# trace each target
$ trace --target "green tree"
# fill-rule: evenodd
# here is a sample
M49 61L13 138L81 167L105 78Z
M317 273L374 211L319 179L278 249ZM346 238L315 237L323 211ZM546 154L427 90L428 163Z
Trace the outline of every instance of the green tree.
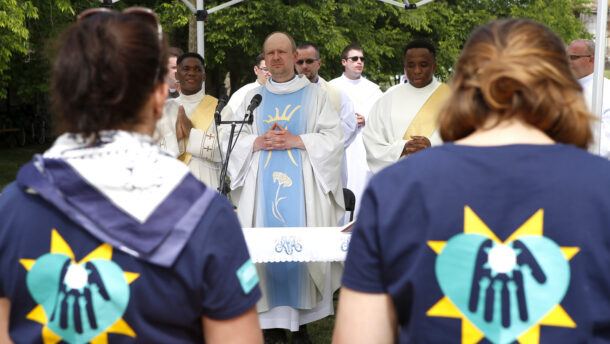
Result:
M368 58L366 74L374 80L387 79L392 75L390 65L394 65L400 46L404 44L406 30L400 26L412 29L420 29L425 21L417 14L399 19L398 12L394 7L381 4L373 0L322 1L304 0L268 0L266 1L247 1L211 14L205 24L205 54L208 79L208 92L215 94L222 93L221 82L226 72L230 72L233 88L254 79L252 72L252 65L256 56L262 51L262 44L266 35L274 31L285 31L292 35L298 43L308 41L318 44L324 62L320 74L326 78L336 77L343 71L340 62L340 51L349 43L359 43L365 50ZM188 11L175 9L186 6L180 3L163 3L158 9L166 26L187 21L174 17L170 22L165 12L188 16ZM210 8L226 1L208 1L205 8Z
M448 0L435 2L419 9L427 20L420 30L414 33L418 37L428 38L436 44L438 49L438 61L439 67L437 73L441 78L445 79L449 77L451 69L471 31L481 25L498 18L528 18L547 25L566 42L581 37L589 37L576 12L584 4L591 1L585 0L464 0Z
M274 31L285 31L291 34L298 43L309 41L319 46L323 60L321 75L328 79L338 76L343 70L340 61L340 52L346 44L357 43L364 47L367 57L365 75L374 81L386 86L393 82L395 76L403 73L402 48L412 38L426 38L437 44L439 68L437 74L445 80L450 74L451 68L470 32L478 26L496 18L509 17L531 18L549 26L566 41L587 35L575 12L591 0L439 0L415 10L406 10L373 0L247 0L241 3L211 14L205 24L205 54L208 79L206 86L209 93L216 95L222 94L225 73L230 72L233 89L253 80L252 65L256 55L260 53L264 37ZM99 0L1 0L0 5L0 99L6 98L9 88L21 98L33 100L40 104L46 104L50 72L49 46L61 30L76 20L76 14L87 8L100 6ZM189 35L195 35L188 27L194 23L193 16L180 0L122 0L111 7L118 9L133 6L144 6L152 8L158 13L170 43L188 51ZM207 10L228 0L211 0L205 2Z
M340 52L348 43L360 43L368 57L364 75L383 85L389 85L395 76L403 73L402 52L404 45L413 38L426 38L435 43L438 49L438 76L445 80L449 77L451 69L471 31L482 24L497 18L513 17L530 18L547 25L566 41L587 35L575 12L586 0L452 0L438 1L414 10L405 10L373 0L332 0L326 1L304 0L247 0L242 3L211 14L205 24L205 54L208 77L207 91L216 95L223 92L222 81L226 72L230 72L233 87L255 80L251 67L256 55L261 52L262 43L267 34L274 31L285 31L292 35L297 43L309 41L319 46L324 63L319 73L327 79L339 76L343 69L340 63ZM168 32L178 32L176 27L187 23L192 16L186 7L179 1L161 3L157 9ZM206 8L210 8L225 2L225 0L206 1Z
M9 80L5 72L10 68L11 59L15 54L23 56L28 53L29 43L28 45L29 32L26 26L26 19L33 19L38 18L37 9L30 1L3 0L0 5L0 86L4 86ZM7 93L5 87L0 87L0 99L6 98Z

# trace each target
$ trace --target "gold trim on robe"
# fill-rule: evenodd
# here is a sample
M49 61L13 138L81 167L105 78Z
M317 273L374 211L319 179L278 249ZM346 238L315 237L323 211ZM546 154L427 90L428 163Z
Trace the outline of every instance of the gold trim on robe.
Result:
M218 103L218 99L214 97L209 95L205 95L203 99L195 109L190 117L191 123L192 121L193 128L202 130L205 133L209 127L213 122L215 109ZM188 165L192 156L191 154L185 151L185 152L177 158L187 165ZM188 147L188 137L184 137L184 147Z
M438 117L440 109L444 102L449 97L451 90L446 84L440 84L427 100L413 119L403 136L403 140L411 140L411 136L421 136L430 137L434 132L438 126Z

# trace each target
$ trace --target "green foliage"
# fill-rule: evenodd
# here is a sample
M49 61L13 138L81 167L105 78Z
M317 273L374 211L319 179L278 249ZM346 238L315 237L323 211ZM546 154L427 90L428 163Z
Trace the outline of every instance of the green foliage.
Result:
M30 105L34 112L44 115L48 110L48 100L51 60L53 53L53 47L59 33L76 20L76 14L87 8L99 6L99 0L61 0L47 1L37 0L23 1L19 0L20 6L28 5L24 10L25 14L20 21L27 38L24 42L27 50L16 50L7 63L0 62L0 68L4 67L4 70L0 69L0 99L5 98L9 90L12 96L11 104L18 107L22 105ZM4 36L1 44L0 51L4 48Z
M393 82L395 76L403 73L402 51L405 44L415 38L429 39L438 47L438 76L447 80L452 67L471 31L478 26L496 18L511 17L531 18L549 26L567 42L577 37L589 37L576 14L591 0L438 0L415 10L405 10L374 0L246 0L241 3L210 14L205 24L205 57L209 84L220 84L227 72L231 72L233 86L253 81L252 65L257 54L261 52L264 38L273 31L286 31L294 37L297 43L309 41L319 46L323 63L320 74L328 80L343 73L340 57L341 50L349 43L358 43L364 48L367 58L365 75L374 81L386 86ZM25 98L37 99L48 92L50 61L47 53L49 44L63 28L75 20L76 14L87 8L100 6L98 0L0 0L0 100L6 96L6 85L16 86L19 94ZM193 17L188 8L179 0L122 0L111 7L118 9L134 6L144 6L152 8L157 12L171 44L188 51L189 23ZM210 9L229 0L205 0L205 8Z
M29 32L26 26L26 19L34 18L38 18L37 10L30 1L2 0L0 4L0 86L7 83L9 79L5 74L10 66L11 59L15 53L22 56L28 53L28 44ZM0 87L0 99L5 98L7 94L5 87Z
M389 86L395 76L403 73L402 50L407 42L415 38L425 38L435 43L438 49L438 77L448 79L452 67L471 31L475 28L496 18L511 17L531 18L549 26L566 41L588 35L573 10L589 0L452 0L438 1L414 10L405 10L373 0L332 0L324 1L302 0L247 0L242 3L211 14L205 24L205 49L208 74L215 71L221 76L229 70L239 84L254 80L252 65L256 55L261 52L264 38L273 31L285 31L292 35L297 43L309 41L319 46L323 63L320 74L328 80L341 74L340 52L349 43L358 43L364 48L367 58L365 75L378 83ZM181 2L162 3L158 8L165 26L186 25L190 13ZM227 1L225 0L206 1L206 10Z

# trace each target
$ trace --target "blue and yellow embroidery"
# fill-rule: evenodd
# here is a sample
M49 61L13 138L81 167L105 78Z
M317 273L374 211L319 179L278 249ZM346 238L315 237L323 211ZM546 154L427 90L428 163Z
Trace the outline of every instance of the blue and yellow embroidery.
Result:
M263 227L301 227L306 225L304 195L303 164L304 152L299 149L276 150L262 151L258 162L257 193L256 226ZM256 125L258 133L263 133L269 130L278 130L277 125L286 128L290 127L290 134L297 136L307 133L307 121L308 105L304 101L312 88L306 87L294 93L286 94L274 94L264 89L262 93L263 101L257 111L262 115L256 116Z
M89 342L93 344L108 343L108 333L115 333L136 338L135 332L122 318L128 304L130 295L129 285L140 276L136 273L125 272L111 260L113 249L109 244L103 244L91 252L84 258L77 262L71 248L54 228L51 234L50 252L35 259L21 259L20 262L27 271L26 283L31 296L38 305L25 318L42 323L42 339L45 344L53 344L62 341L73 344Z
M467 205L464 210L464 232L454 236L448 241L429 241L428 245L438 254L435 267L437 279L445 296L427 311L427 315L433 317L445 317L462 319L462 343L477 343L485 337L493 343L510 343L516 340L522 344L540 343L540 326L576 327L575 323L560 305L569 285L570 277L570 267L568 261L579 251L579 247L560 247L553 241L543 236L543 209L539 210L502 242Z
M281 116L279 114L279 108L275 108L276 113L275 118L268 114L268 119L263 121L268 124L275 122L282 121L289 122L294 114L302 106L298 105L292 110L289 115L286 115L291 105L287 105L284 110ZM290 149L286 149L287 153L290 158L291 162L296 166L298 165L294 158ZM271 149L268 153L264 167L266 168L269 163L271 156L273 151ZM288 128L287 123L284 128L286 129Z
M285 173L279 172L273 172L273 182L278 184L278 185L274 201L271 204L273 216L285 225L286 221L280 211L279 206L279 202L287 198L288 197L280 197L279 192L281 187L287 188L292 186L292 181Z

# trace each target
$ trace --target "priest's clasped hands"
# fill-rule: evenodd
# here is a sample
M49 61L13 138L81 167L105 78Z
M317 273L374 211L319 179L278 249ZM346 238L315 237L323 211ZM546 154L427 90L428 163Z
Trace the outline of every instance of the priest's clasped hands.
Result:
M423 136L411 136L411 140L407 141L405 145L401 154L401 157L410 155L415 153L426 148L431 147L431 143L427 137Z
M306 149L301 138L292 134L285 128L284 128L276 122L263 135L256 138L254 142L253 151L264 150L285 150L293 148Z
M180 106L178 112L176 124L176 136L177 140L181 140L189 136L190 132L193 127L192 123L185 113L183 106Z

